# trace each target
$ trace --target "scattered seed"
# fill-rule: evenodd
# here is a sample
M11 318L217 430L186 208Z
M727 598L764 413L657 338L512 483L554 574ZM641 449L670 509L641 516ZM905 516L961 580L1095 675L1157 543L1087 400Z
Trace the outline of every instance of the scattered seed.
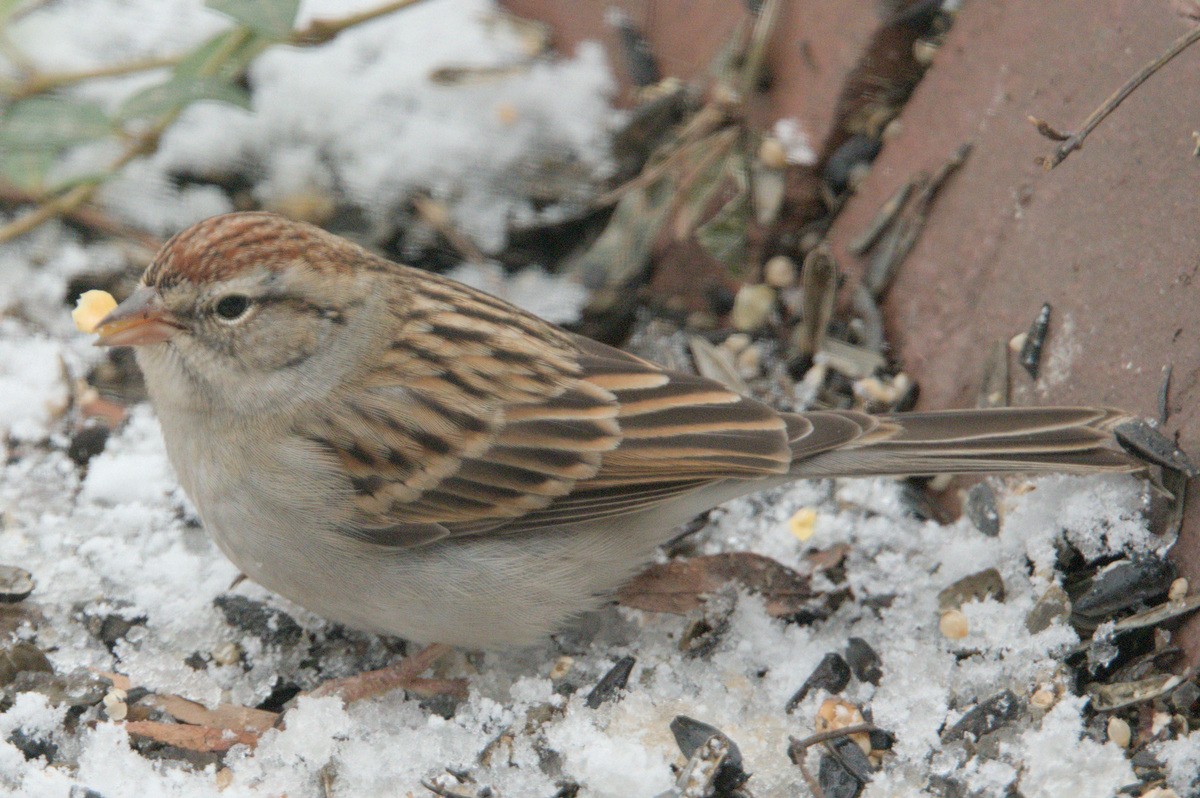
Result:
M858 706L842 699L831 698L825 700L818 710L816 720L816 727L819 732L834 731L864 724L865 722L862 712ZM871 752L870 741L868 730L848 735L866 753Z
M939 628L944 637L953 640L957 640L965 638L969 632L969 625L967 619L960 610L950 610L942 613L939 622Z
M736 371L740 377L747 380L754 379L760 376L762 372L762 351L756 346L752 346L745 349L736 356Z
M1163 375L1158 394L1158 421L1160 425L1166 423L1169 417L1169 399L1172 375L1173 371L1173 366L1169 364L1163 367Z
M976 483L966 493L965 511L970 521L980 532L989 537L998 537L1000 529L1000 517L994 489L987 481Z
M757 331L766 326L774 309L776 298L776 290L765 284L745 284L737 291L729 320L735 329L748 333Z
M845 658L855 677L864 682L878 685L883 675L880 657L870 645L863 639L859 637L850 637L847 641L847 646Z
M223 791L233 784L234 776L233 772L227 766L217 771L214 778L215 785L217 789Z
M616 30L621 52L630 80L635 86L642 87L650 86L659 82L661 75L658 65L648 41L627 13L614 6L606 12L606 22Z
M1050 303L1045 303L1032 324L1019 353L1019 361L1033 379L1037 380L1040 370L1041 359L1050 323L1051 307Z
M1200 610L1200 594L1166 602L1122 619L1114 624L1113 629L1114 633L1123 633L1157 626L1173 619L1182 617Z
M1145 557L1134 560L1117 561L1095 576L1085 593L1075 601L1071 617L1071 623L1080 628L1093 628L1117 613L1132 608L1166 594L1175 576L1175 568L1169 560L1152 557Z
M851 669L843 657L836 653L827 653L814 670L799 689L789 700L785 706L785 710L790 713L814 690L823 690L827 692L836 694L843 690L849 683L851 675Z
M105 424L93 423L80 429L73 433L67 449L68 456L79 465L85 465L91 458L104 450L110 430Z
M1130 452L1154 464L1182 473L1191 478L1200 477L1200 470L1175 443L1143 419L1136 419L1118 425L1113 431L1119 443Z
M553 681L558 681L562 679L573 669L575 662L574 658L566 655L560 657L556 660L549 673L549 678Z
M128 716L128 706L124 701L119 701L111 704L105 703L105 713L112 721L122 721Z
M797 326L793 336L792 346L794 355L808 356L823 350L829 325L835 304L838 278L838 265L827 245L817 245L805 258L801 278L803 293L803 303L801 313L801 323Z
M701 754L701 761L708 764L708 782L717 796L731 793L748 780L750 774L744 771L739 747L730 738L714 726L681 714L675 717L670 724L670 729L683 755L691 760ZM715 739L722 744L704 749ZM711 793L695 793L702 796ZM719 759L715 755L722 753Z
M984 370L976 400L976 406L981 408L988 407L1001 407L1008 406L1010 389L1009 364L1009 359L1004 342L998 340L993 343L985 363Z
M1039 710L1046 711L1050 709L1056 702L1055 694L1050 690L1043 688L1036 691L1031 695L1030 700L1031 705Z
M1129 724L1123 719L1115 715L1110 717L1107 726L1107 738L1121 748L1128 748L1132 738L1132 732Z
M826 798L856 798L862 791L864 783L841 758L831 754L827 754L821 757L818 768L817 781ZM839 740L834 744L841 743L851 748L858 749L853 743L843 740Z
M216 664L224 666L234 665L242 659L242 652L237 643L231 641L227 641L216 648L212 653L212 659Z
M993 732L1019 717L1022 707L1020 699L1010 690L1004 690L972 708L957 722L942 734L943 741L963 739L969 735L976 742L984 736Z
M1172 582L1168 591L1168 599L1171 601L1177 601L1181 600L1187 595L1189 588L1189 580L1185 577L1179 577Z
M1126 707L1144 703L1166 695L1184 682L1180 676L1172 674L1159 674L1147 678L1131 681L1104 685L1095 683L1088 685L1088 691L1092 696L1092 706L1098 712L1115 711Z
M1019 333L1011 338L1008 343L1008 348L1014 353L1019 352L1023 349L1028 338L1028 333Z
M766 284L779 289L787 288L795 284L797 276L797 267L790 257L783 255L777 255L768 260L764 268L764 277Z
M750 389L738 371L738 365L733 351L725 346L715 346L701 336L693 335L688 337L688 347L697 371L700 375L717 381L734 391L744 394L750 393ZM739 352L744 352L747 347L743 347ZM743 336L748 340L749 336Z
M588 708L596 709L616 696L617 692L624 688L628 681L636 661L633 656L622 656L604 675L588 695L585 702Z
M937 52L940 48L939 43L931 39L921 38L913 42L913 57L916 62L924 66L931 64Z
M787 165L787 153L786 149L780 140L771 136L763 137L758 150L758 158L763 165L772 169L784 169Z
M748 335L744 333L732 333L722 342L721 347L729 351L732 355L736 355L751 345L753 339Z
M862 283L856 285L852 295L852 308L857 320L861 322L861 328L859 332L860 341L864 347L875 352L881 352L884 347L884 328L882 314L872 294Z
M898 188L883 204L872 218L865 229L848 244L847 251L856 256L861 256L873 247L880 239L883 234L894 221L911 194L916 184L914 180L909 180Z
M810 507L800 508L789 520L789 529L792 535L802 542L808 541L814 535L817 516L817 509Z

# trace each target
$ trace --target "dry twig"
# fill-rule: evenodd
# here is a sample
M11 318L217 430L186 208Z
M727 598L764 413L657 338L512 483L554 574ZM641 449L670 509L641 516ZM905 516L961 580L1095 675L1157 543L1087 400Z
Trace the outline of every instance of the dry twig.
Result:
M1162 54L1146 65L1100 105L1086 120L1078 132L1070 134L1062 133L1043 120L1032 116L1028 117L1044 137L1062 142L1049 158L1039 158L1039 163L1048 170L1057 166L1076 150L1081 148L1086 137L1136 89L1156 72L1200 38L1200 26L1197 26L1179 38Z

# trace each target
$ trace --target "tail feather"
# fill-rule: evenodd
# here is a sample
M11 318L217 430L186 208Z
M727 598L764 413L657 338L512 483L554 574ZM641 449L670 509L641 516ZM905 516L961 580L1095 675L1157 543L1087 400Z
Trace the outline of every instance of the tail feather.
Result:
M1034 472L1128 472L1141 469L1144 463L1118 446L1112 429L1130 418L1123 412L1101 408L1054 407L1048 408L1004 408L905 414L878 418L859 413L838 411L798 414L812 424L813 432L792 440L794 457L791 474L808 477L907 474Z

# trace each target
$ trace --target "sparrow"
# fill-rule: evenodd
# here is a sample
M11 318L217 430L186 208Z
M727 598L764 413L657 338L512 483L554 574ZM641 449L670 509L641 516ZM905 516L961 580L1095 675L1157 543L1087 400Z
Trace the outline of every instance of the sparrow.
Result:
M324 230L267 213L244 211L204 220L169 239L147 269L135 291L100 322L99 345L135 347L171 463L214 542L249 578L323 617L362 630L472 649L514 648L536 643L604 600L641 569L681 523L730 499L794 480L846 476L1024 472L1129 472L1143 465L1114 442L1113 427L1130 418L1120 411L1089 407L1001 408L876 416L849 410L783 413L703 377L671 370L561 329L500 299L440 276L390 262Z

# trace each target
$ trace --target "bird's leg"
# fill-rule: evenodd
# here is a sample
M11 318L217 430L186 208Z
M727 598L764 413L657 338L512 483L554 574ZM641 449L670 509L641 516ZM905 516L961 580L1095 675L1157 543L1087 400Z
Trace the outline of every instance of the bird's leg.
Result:
M465 679L444 679L420 678L421 675L452 649L446 644L432 644L395 664L381 669L361 673L354 676L326 681L307 694L314 697L338 695L347 703L382 694L391 690L401 688L425 695L449 695L466 698L467 686Z

